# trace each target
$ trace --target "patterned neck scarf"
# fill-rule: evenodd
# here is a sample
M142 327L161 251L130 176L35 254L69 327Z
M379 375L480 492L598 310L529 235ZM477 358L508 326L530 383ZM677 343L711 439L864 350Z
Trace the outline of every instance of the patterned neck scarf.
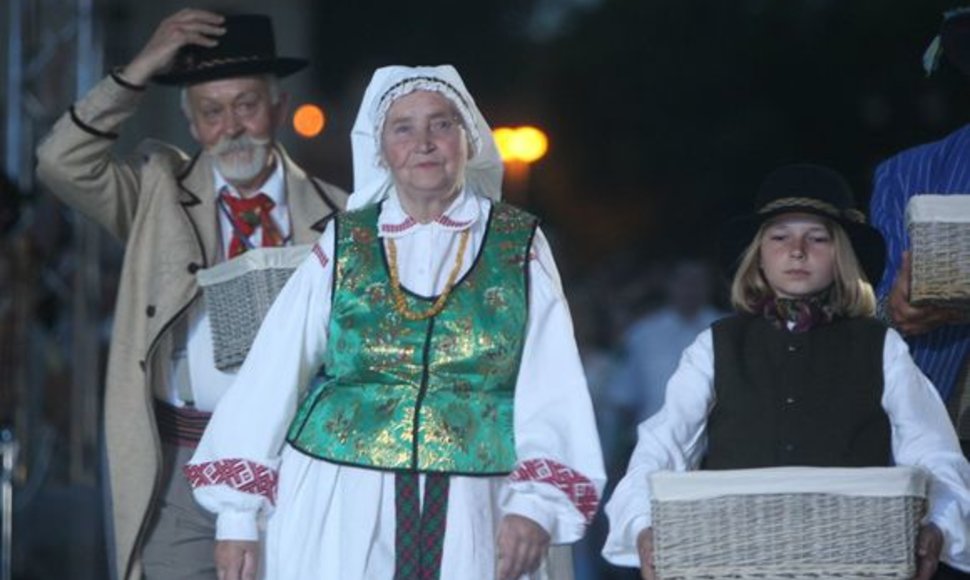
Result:
M810 297L793 299L791 298L771 297L762 302L758 310L769 321L777 328L797 333L805 332L816 326L826 324L832 321L834 314L831 308L828 304L830 291L825 290Z
M228 254L228 258L236 257L252 247L248 239L258 228L262 228L262 247L268 247L283 246L286 241L282 236L278 227L272 217L271 213L276 204L269 196L263 193L247 198L239 198L230 194L227 190L223 190L220 197L222 201L228 208L233 230Z

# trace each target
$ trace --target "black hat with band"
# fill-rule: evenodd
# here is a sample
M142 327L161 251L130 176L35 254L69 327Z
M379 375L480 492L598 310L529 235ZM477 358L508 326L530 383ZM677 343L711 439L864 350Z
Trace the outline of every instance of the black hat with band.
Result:
M271 74L281 78L303 69L308 63L306 59L277 56L271 18L265 15L251 14L226 15L223 25L226 33L216 39L218 44L212 47L193 45L183 46L177 53L169 70L152 78L155 82L165 85L187 85L227 78Z
M757 193L753 212L730 220L723 226L720 238L721 261L727 272L733 273L737 269L741 257L764 223L774 217L788 213L806 213L828 218L842 227L850 240L861 267L871 284L879 284L885 267L886 251L884 239L878 230L866 223L865 216L856 206L852 189L840 174L828 168L812 164L794 164L781 167L770 173L762 182Z

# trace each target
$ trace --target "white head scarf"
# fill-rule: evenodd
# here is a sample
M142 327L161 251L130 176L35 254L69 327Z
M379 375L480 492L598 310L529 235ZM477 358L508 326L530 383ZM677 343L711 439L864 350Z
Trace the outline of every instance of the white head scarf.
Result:
M490 129L454 67L449 64L433 67L415 67L395 66L383 67L376 70L366 90L351 134L354 175L354 191L348 201L348 210L357 209L378 202L386 197L393 187L392 177L388 169L381 161L380 139L387 111L396 99L418 90L438 92L451 101L461 116L469 138L471 157L466 165L464 183L468 190L496 201L500 199L503 165Z

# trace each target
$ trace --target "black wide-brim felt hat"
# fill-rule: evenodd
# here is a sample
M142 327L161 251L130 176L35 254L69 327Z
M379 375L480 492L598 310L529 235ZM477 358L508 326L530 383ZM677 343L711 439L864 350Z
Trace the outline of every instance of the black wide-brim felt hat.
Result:
M184 45L177 53L169 70L152 78L155 82L165 85L189 85L227 78L271 74L282 78L306 67L308 63L306 59L277 56L271 18L265 15L255 14L226 15L224 22L225 33L216 39L218 43L214 48L195 45Z
M970 10L962 9L949 12L945 15L940 31L940 41L945 57L964 74L970 75Z
M869 282L874 285L880 282L885 268L886 254L885 242L879 231L866 223L864 214L857 209L851 187L839 173L823 166L805 163L784 166L771 172L762 182L757 192L753 212L729 220L722 228L720 238L720 260L726 272L733 276L742 256L764 223L774 217L788 213L807 213L831 219L845 230L860 264Z

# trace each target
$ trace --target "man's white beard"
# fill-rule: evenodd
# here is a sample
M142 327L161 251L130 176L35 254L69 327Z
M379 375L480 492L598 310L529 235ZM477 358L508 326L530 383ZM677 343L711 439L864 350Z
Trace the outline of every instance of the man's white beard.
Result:
M218 169L225 179L232 183L247 183L254 179L267 165L271 152L270 139L259 139L246 135L233 139L224 139L212 147L209 152L213 155Z

